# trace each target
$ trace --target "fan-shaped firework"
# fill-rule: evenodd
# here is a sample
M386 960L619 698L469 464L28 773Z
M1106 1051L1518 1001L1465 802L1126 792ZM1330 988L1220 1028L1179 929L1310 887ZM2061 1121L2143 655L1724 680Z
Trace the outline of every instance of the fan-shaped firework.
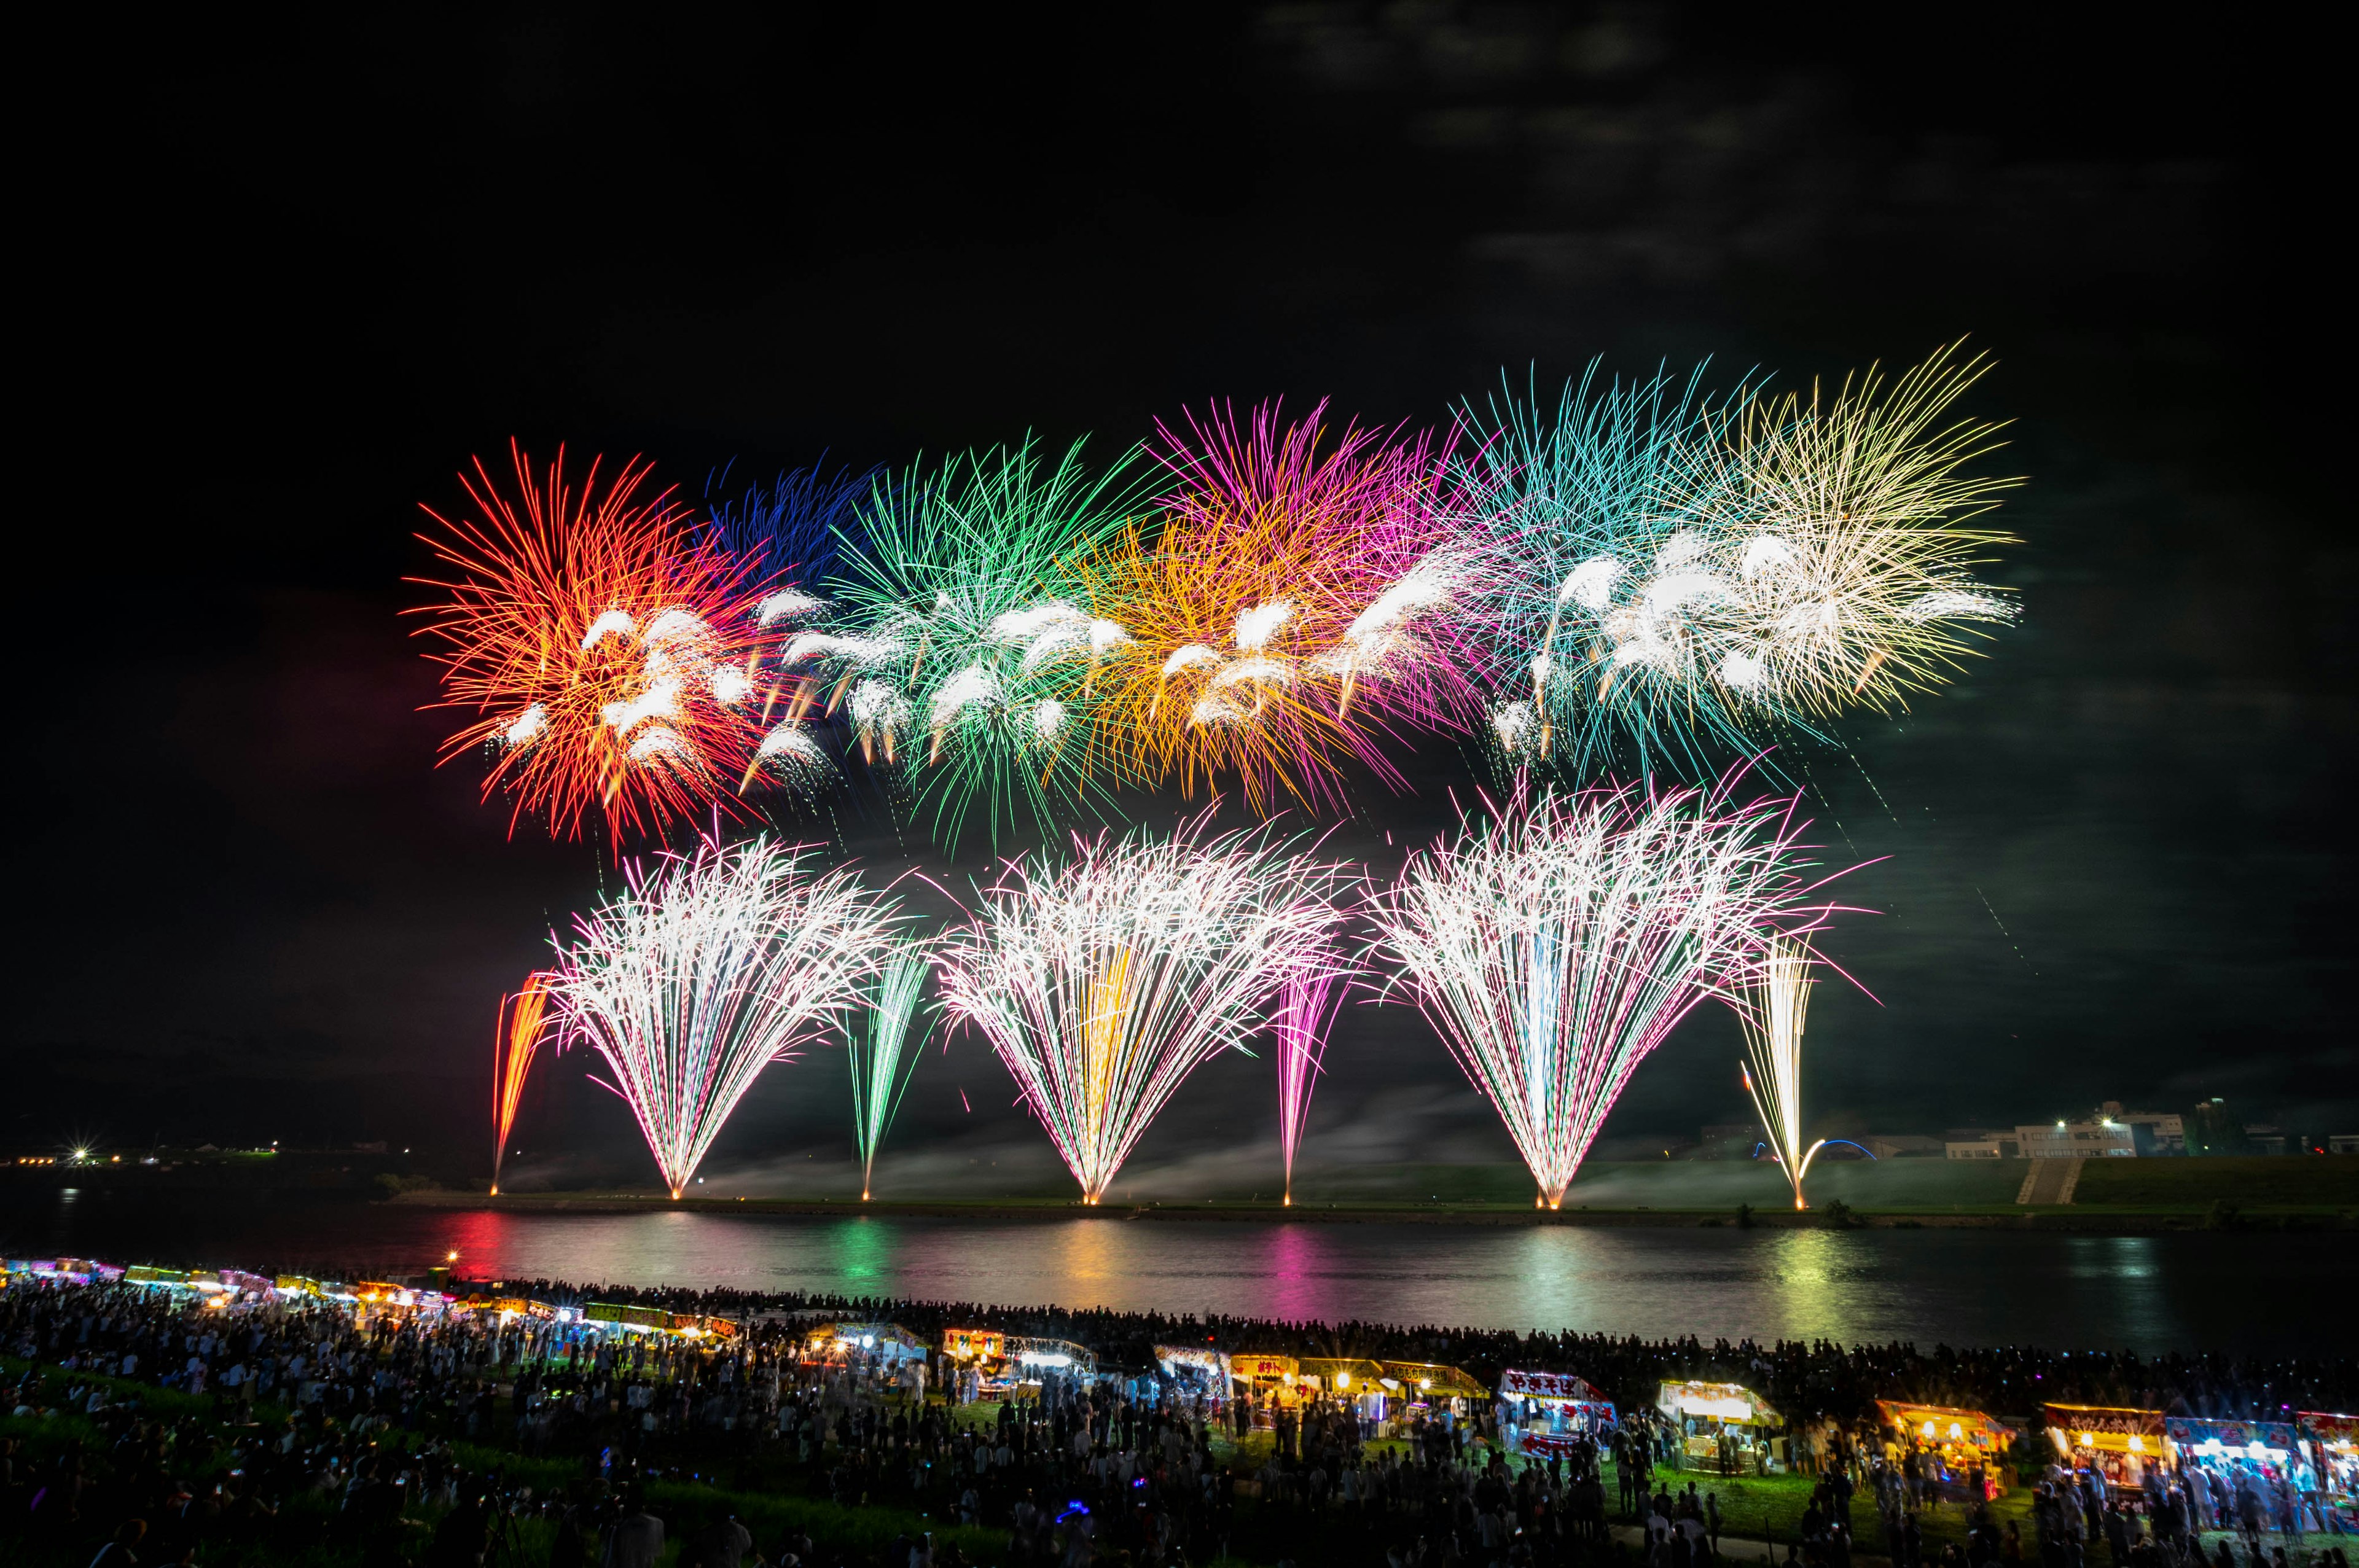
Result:
M1436 463L1428 437L1395 441L1353 426L1322 450L1322 407L1288 427L1274 405L1257 409L1244 428L1226 414L1190 420L1192 444L1165 430L1159 459L1177 482L1153 530L1136 525L1112 541L1088 568L1093 601L1128 633L1099 681L1097 744L1125 778L1178 779L1185 794L1234 775L1250 802L1265 811L1285 798L1329 805L1340 800L1339 762L1354 756L1397 784L1402 777L1381 744L1386 731L1405 726L1459 728L1477 706L1450 611L1475 567L1433 507Z
M2012 601L1968 575L1982 554L2006 535L1966 526L2011 481L1962 476L1962 465L1988 449L1994 427L1968 421L1938 427L1943 414L1984 368L1940 354L1887 386L1873 371L1832 401L1766 398L1747 384L1716 405L1702 397L1697 379L1569 388L1552 424L1529 406L1495 405L1485 438L1454 474L1459 503L1500 536L1510 568L1491 605L1496 618L1495 737L1515 762L1560 760L1578 770L1630 741L1647 771L1671 756L1694 761L1718 745L1744 746L1851 709L1884 710L1940 682L1969 649L1960 624L2012 619Z
M497 1196L499 1179L526 1079L540 1037L548 996L546 973L534 972L517 995L502 1000L495 1042L494 1108L495 1134L495 1164L491 1194Z
M729 801L736 785L772 759L788 773L810 760L766 739L763 655L790 631L790 618L764 612L752 591L755 566L691 538L669 492L640 501L647 469L625 462L602 488L596 460L577 487L567 483L562 452L539 479L521 449L512 447L516 495L506 495L479 461L463 482L478 515L443 524L428 541L458 578L436 584L449 598L423 611L445 649L432 656L443 665L444 705L470 709L477 716L446 742L445 756L488 747L493 759L484 792L510 788L518 812L542 816L557 835L576 836L594 808L618 838Z
M930 1018L913 1041L910 1035L930 968L922 947L912 943L900 948L886 962L878 974L863 1022L847 1032L856 1139L863 1167L863 1202L869 1199L875 1155L896 1113L932 1024Z
M1077 841L1071 862L1056 870L1019 861L984 896L984 910L940 949L944 1007L981 1032L1006 1064L1082 1188L1084 1203L1096 1204L1147 1127L1193 1068L1223 1050L1245 1048L1290 980L1333 968L1330 938L1337 914L1328 896L1340 871L1254 835L1200 839L1201 818L1170 837Z
M670 1194L678 1198L725 1120L765 1066L786 1058L855 1009L889 953L897 919L893 902L864 888L849 870L811 876L801 852L760 838L729 849L707 840L686 855L667 854L627 867L627 891L577 924L577 937L549 980L562 1022L561 1044L585 1044L602 1056L614 1076L609 1087L632 1108Z
M1727 972L1783 925L1803 930L1827 911L1801 907L1810 892L1795 856L1790 798L1729 805L1726 783L1708 795L1686 789L1646 797L1624 789L1519 802L1495 820L1464 828L1453 842L1412 855L1397 885L1371 904L1380 945L1399 960L1401 976L1472 1081L1495 1105L1549 1207L1558 1206L1604 1118L1637 1065L1700 1000L1723 989Z
M1284 1169L1284 1204L1291 1206L1291 1172L1336 1012L1346 990L1347 972L1340 968L1306 968L1288 979L1271 1027L1277 1074L1281 1149Z
M1095 665L1127 633L1092 614L1082 601L1071 563L1123 523L1131 486L1127 461L1093 477L1075 446L1050 466L1030 448L971 455L932 473L915 470L874 492L861 518L865 539L846 552L833 619L794 641L785 654L789 668L812 671L825 712L844 713L864 760L903 765L919 799L930 803L937 830L954 841L972 806L980 801L994 829L1023 814L1043 820L1080 792L1087 773L1076 734L1086 727Z
M1827 1140L1802 1147L1799 1070L1806 1011L1812 981L1813 957L1808 939L1780 936L1769 939L1751 961L1749 981L1742 985L1733 1001L1746 1035L1749 1065L1741 1065L1742 1079L1762 1119L1768 1142L1792 1188L1797 1210L1807 1209L1802 1184L1812 1159Z

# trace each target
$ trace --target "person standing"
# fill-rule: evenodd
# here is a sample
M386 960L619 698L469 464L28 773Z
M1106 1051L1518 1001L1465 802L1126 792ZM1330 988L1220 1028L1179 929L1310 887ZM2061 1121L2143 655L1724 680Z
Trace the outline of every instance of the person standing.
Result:
M636 1495L626 1501L625 1515L614 1525L602 1568L653 1568L662 1553L666 1530L662 1519L647 1511Z

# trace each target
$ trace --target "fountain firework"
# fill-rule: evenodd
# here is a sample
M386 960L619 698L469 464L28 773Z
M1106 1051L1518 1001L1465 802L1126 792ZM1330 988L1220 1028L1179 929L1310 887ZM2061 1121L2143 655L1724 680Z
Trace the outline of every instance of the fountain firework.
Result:
M766 1065L788 1058L861 1004L864 989L884 967L899 918L895 902L864 887L848 869L810 875L803 849L782 848L766 837L726 849L708 838L687 854L667 854L626 866L627 891L576 924L576 936L549 982L562 1021L560 1044L584 1043L604 1059L614 1079L602 1082L632 1108L671 1196L679 1197L732 1111Z
M1491 1100L1538 1183L1538 1201L1556 1207L1632 1071L1704 996L1723 993L1725 976L1780 929L1809 930L1829 909L1802 905L1819 885L1806 881L1795 851L1792 797L1731 805L1732 775L1709 793L1682 789L1647 796L1626 788L1517 799L1495 816L1410 858L1396 887L1371 902L1377 939L1474 1086Z
M1191 1071L1223 1050L1245 1048L1292 980L1334 968L1332 892L1343 871L1271 842L1265 832L1203 839L1201 816L1169 837L1080 839L1061 868L1019 860L983 896L983 911L944 940L938 956L946 1011L981 1032L1007 1067L1079 1184L1085 1203L1096 1205L1142 1133Z

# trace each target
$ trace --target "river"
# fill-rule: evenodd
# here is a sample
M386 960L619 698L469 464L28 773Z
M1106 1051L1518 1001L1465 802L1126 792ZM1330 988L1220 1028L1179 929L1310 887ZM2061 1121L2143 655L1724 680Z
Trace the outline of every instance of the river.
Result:
M1153 1221L1089 1218L1009 1222L903 1217L834 1218L701 1213L546 1214L356 1205L168 1204L67 1191L0 1207L0 1238L12 1257L37 1253L369 1275L416 1272L455 1253L462 1276L820 1292L948 1301L1629 1334L1965 1345L2030 1343L2059 1348L2347 1354L2359 1261L2340 1233L2193 1233L2118 1236L1970 1229L1806 1230Z

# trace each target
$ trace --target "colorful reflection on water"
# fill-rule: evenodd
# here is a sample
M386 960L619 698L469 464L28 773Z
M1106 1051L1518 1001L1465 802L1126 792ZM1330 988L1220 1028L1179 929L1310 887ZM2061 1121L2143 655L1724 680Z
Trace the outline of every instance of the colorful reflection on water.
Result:
M1020 1305L1049 1303L1331 1321L1359 1320L1665 1336L1971 1344L2028 1342L2060 1347L2291 1351L2344 1346L2348 1329L2336 1306L2359 1291L2359 1262L2347 1249L2306 1247L2299 1291L2273 1292L2268 1313L2250 1311L2249 1281L2283 1275L2287 1238L2227 1233L2106 1237L1995 1230L1811 1230L1138 1221L1110 1217L992 1222L889 1217L787 1217L703 1213L542 1214L364 1206L162 1210L89 1193L0 1210L0 1235L10 1249L84 1252L120 1260L227 1263L361 1275L417 1272L457 1251L464 1276L669 1284Z

